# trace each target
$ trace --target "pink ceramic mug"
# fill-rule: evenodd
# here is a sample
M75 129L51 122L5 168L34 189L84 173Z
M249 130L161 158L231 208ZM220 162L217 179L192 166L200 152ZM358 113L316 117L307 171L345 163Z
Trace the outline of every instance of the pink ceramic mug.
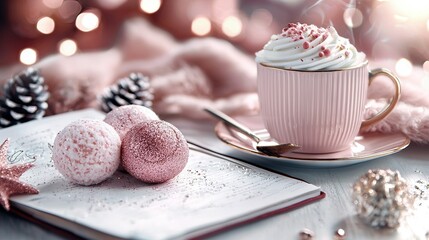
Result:
M400 86L399 79L386 69L376 69L368 72L367 61L360 66L348 69L329 71L302 71L279 69L258 64L257 84L262 118L269 134L280 143L292 143L300 145L299 152L312 153L326 153L348 149L361 128L370 126L386 117L394 108L400 97ZM395 87L395 93L389 105L382 111L370 119L363 120L364 109L367 99L368 86L377 75L385 75L391 79Z

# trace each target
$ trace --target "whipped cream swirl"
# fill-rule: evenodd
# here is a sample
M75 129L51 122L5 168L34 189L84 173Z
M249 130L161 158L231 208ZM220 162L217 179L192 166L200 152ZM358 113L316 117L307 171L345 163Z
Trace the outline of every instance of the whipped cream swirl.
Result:
M338 70L358 66L364 62L366 58L364 53L360 52L350 43L348 39L339 36L334 27L320 28L314 25L310 25L298 23L289 23L287 27L282 30L282 33L273 35L268 43L261 50L256 53L256 62L260 63L266 66L289 69L309 71L326 70Z

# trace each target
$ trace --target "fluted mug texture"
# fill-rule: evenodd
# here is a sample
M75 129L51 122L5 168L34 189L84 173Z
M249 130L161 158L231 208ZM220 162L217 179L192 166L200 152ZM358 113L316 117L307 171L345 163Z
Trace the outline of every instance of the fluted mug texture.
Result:
M292 143L300 145L299 152L312 153L324 153L341 151L349 148L363 125L367 126L383 119L392 111L399 98L400 90L399 80L384 69L373 72L368 72L367 63L353 68L330 71L300 71L283 69L265 66L259 63L257 67L258 72L257 79L258 93L263 121L267 130L274 139L281 143ZM363 120L363 116L367 97L368 87L373 77L379 74L388 75L395 84L395 95L386 110L369 120Z

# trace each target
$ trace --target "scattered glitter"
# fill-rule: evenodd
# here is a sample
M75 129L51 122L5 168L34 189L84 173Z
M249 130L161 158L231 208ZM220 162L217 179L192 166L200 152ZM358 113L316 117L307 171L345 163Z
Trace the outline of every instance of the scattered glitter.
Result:
M7 150L9 146L9 139L7 139L0 145L0 203L6 210L10 210L9 198L10 196L22 194L36 194L40 192L30 185L20 181L21 175L34 166L28 163L24 164L16 165L11 165L7 164Z
M302 240L312 240L314 236L314 232L309 229L306 228L304 229L299 232L299 239Z
M414 195L416 196L416 200L415 205L420 206L426 205L429 209L429 202L428 204L429 196L429 182L428 182L424 180L420 179L418 180L417 180L415 185L414 186Z
M335 235L335 239L339 240L343 240L346 239L346 233L344 229L340 228L336 231Z

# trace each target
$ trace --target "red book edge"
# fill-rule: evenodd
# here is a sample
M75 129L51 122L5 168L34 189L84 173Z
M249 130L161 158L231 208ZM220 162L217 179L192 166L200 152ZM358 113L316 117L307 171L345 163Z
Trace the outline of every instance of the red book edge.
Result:
M240 222L234 223L230 225L226 226L220 228L207 233L202 234L191 238L190 239L194 240L207 238L215 235L232 229L241 226L261 220L262 220L275 215L293 210L309 204L315 201L325 198L326 194L322 191L321 190L321 194L315 197L310 198L294 204L284 208L282 208L269 212L244 220Z

